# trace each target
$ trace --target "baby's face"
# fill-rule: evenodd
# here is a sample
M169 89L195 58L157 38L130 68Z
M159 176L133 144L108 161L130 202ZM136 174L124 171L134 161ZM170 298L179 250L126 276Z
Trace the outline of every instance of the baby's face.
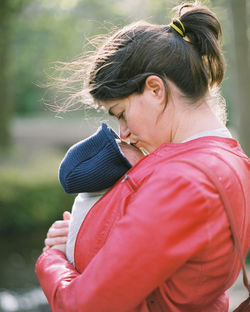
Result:
M122 141L123 142L118 142L118 144L125 157L126 157L132 166L134 166L144 155L141 150L137 148L134 146Z

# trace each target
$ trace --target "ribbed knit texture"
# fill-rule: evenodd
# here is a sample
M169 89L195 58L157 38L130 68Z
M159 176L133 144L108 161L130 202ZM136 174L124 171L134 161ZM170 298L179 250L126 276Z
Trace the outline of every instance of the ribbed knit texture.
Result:
M110 187L126 172L132 167L129 162L122 153L115 139L119 137L113 130L103 123L94 135L72 146L66 154L60 165L59 172L59 180L66 193L97 192Z

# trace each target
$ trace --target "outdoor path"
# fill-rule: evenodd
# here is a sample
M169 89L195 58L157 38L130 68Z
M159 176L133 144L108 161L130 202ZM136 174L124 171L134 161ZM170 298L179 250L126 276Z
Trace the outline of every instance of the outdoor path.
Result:
M15 143L27 146L33 145L35 147L39 146L43 148L49 147L53 147L57 148L73 144L80 140L84 139L94 133L101 124L101 117L85 117L80 115L80 117L56 117L55 113L51 113L51 115L31 118L16 118L13 120L11 129L13 138ZM114 127L114 119L111 123L112 127Z

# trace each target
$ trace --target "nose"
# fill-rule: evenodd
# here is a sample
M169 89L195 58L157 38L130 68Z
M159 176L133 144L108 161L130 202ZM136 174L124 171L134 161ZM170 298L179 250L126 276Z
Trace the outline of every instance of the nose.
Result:
M121 139L125 140L129 138L130 134L130 131L126 124L127 123L125 123L121 121L119 124L120 128L120 135Z

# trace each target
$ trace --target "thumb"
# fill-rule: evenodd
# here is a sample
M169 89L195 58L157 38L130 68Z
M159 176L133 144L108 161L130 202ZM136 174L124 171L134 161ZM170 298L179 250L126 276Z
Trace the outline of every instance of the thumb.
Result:
M67 211L66 210L63 214L63 220L70 220L71 217L71 213Z

